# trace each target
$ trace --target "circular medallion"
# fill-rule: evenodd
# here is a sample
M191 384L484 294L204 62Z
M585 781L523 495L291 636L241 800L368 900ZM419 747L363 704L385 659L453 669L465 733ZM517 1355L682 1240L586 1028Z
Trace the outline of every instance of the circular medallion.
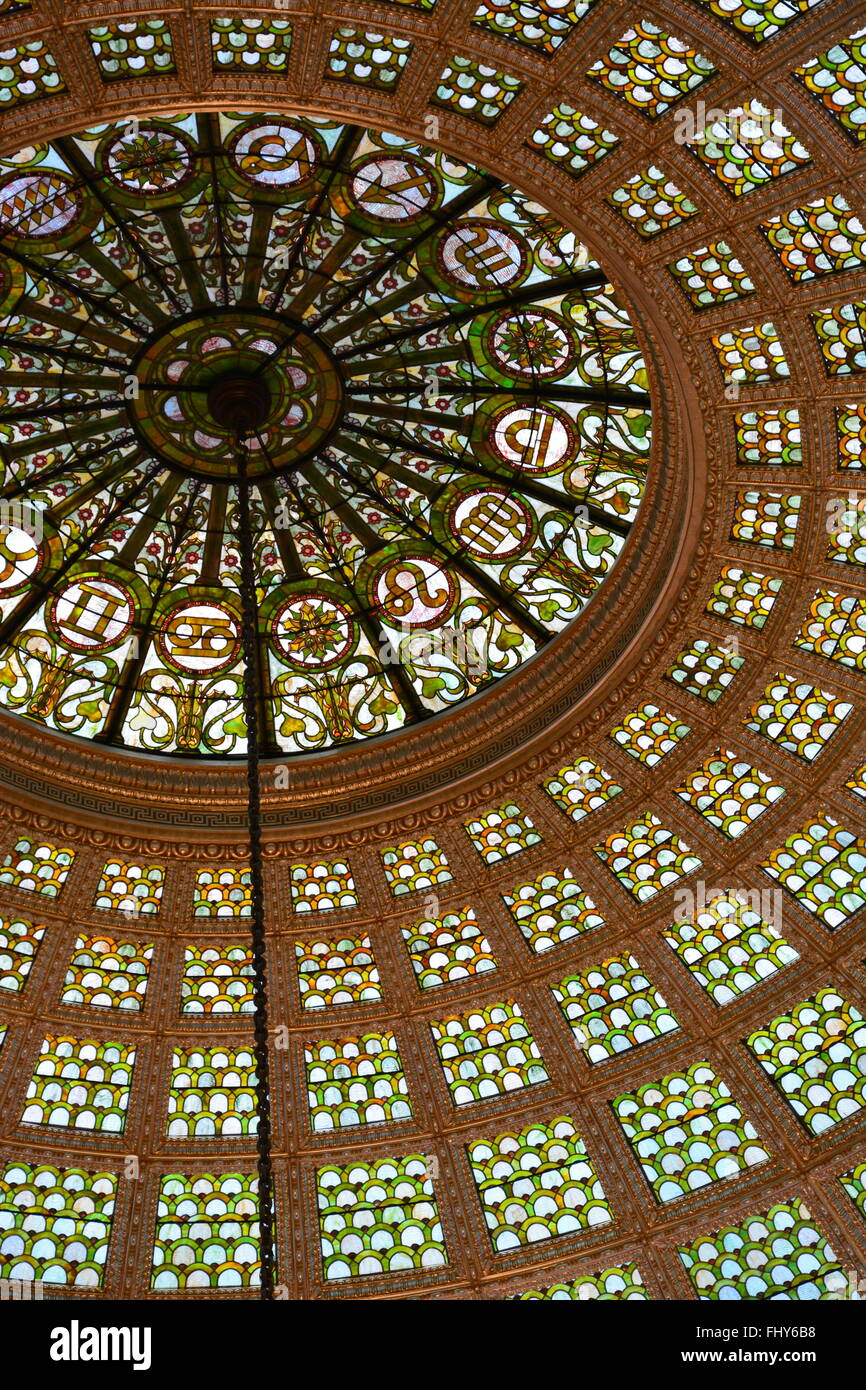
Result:
M210 676L232 665L238 654L240 642L240 627L235 615L225 606L210 601L192 602L186 600L172 607L164 618L157 636L157 645L166 661L183 674L198 677Z
M572 422L565 414L549 405L534 405L524 406L515 404L496 413L489 423L485 438L496 458L509 467L521 472L541 476L561 471L577 449L577 434Z
M7 595L13 594L26 587L39 568L42 559L41 548L33 533L23 527L12 524L0 527L0 591Z
M45 242L57 238L63 238L76 229L83 212L84 200L82 194L69 177L51 170L12 174L0 183L0 235L17 240Z
M77 578L65 586L55 595L48 612L48 622L61 642L73 650L91 653L103 652L117 646L129 633L136 611L135 600L130 592L116 581L103 579L95 574Z
M195 173L194 149L190 140L178 132L136 122L120 133L110 138L100 151L100 163L114 186L143 202L155 195L175 194L191 181Z
M272 629L274 641L280 655L289 663L302 669L328 669L338 664L350 655L356 643L356 623L348 609L324 594L312 592L293 596L279 610L273 620Z
M372 218L390 223L409 223L415 221L434 206L438 198L438 185L430 166L398 154L382 153L362 163L354 169L349 179L349 197L358 210Z
M247 127L232 140L230 147L231 162L236 171L248 182L258 187L284 193L300 188L311 181L319 164L319 150L308 132L289 122L257 123Z
M390 559L373 573L369 590L387 622L406 627L437 627L451 616L457 600L457 588L452 575L435 559L426 554L407 551L397 558Z
M493 563L502 562L522 552L532 541L535 531L533 515L529 506L524 500L507 489L493 486L475 488L457 497L448 508L448 520L454 536L473 557Z
M6 314L13 310L25 289L27 281L27 273L23 265L18 262L5 258L0 258L0 314Z
M340 416L343 395L340 373L328 348L296 323L260 312L236 310L195 315L155 336L140 354L136 367L138 390L127 403L131 420L148 445L168 463L198 477L231 478L237 477L238 438L243 438L250 476L272 475L291 469L323 445Z
M508 310L498 315L487 329L486 338L492 363L501 373L527 381L560 379L569 373L579 353L579 340L564 320L547 309Z
M461 222L440 235L437 246L437 254L440 271L444 278L464 290L490 291L515 285L523 279L528 269L528 256L523 240L506 227L491 220L475 219Z

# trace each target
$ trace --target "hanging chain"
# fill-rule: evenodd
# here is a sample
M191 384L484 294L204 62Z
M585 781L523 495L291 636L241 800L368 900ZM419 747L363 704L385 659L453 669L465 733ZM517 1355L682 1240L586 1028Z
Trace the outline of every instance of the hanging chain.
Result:
M268 1040L267 981L259 769L260 733L259 729L260 691L258 644L258 611L250 513L246 447L240 444L238 452L238 489L243 662L244 666L244 706L247 735L248 816L251 886L251 921L254 1011L254 1049L256 1069L257 1150L258 1158L258 1202L260 1235L261 1299L274 1299L274 1194L271 1152L270 1061Z

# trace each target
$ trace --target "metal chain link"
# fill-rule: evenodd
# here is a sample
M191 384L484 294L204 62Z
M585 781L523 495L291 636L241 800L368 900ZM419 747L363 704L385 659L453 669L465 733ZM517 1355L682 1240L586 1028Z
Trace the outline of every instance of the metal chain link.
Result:
M258 1200L262 1300L274 1299L275 1260L274 1241L274 1191L271 1149L270 1078L266 952L259 771L260 679L258 645L258 610L249 499L246 449L241 445L238 452L239 535L244 679L243 699L247 733L248 818L251 886L251 922L254 1012L254 1050L256 1069Z

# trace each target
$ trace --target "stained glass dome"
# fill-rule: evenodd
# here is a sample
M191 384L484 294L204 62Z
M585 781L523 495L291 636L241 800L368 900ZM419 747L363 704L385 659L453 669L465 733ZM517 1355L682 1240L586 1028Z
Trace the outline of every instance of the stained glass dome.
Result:
M471 164L398 136L308 116L203 113L111 123L0 159L0 233L4 390L0 423L6 505L0 620L0 701L6 709L64 732L155 753L238 755L245 751L237 509L239 468L251 479L266 752L304 752L390 732L452 707L522 666L586 607L617 561L644 493L651 437L647 373L629 316L596 260L549 209Z

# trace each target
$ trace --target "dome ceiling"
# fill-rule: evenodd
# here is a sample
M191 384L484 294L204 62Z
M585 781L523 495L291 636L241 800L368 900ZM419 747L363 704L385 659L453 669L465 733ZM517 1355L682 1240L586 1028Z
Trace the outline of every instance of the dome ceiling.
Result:
M65 732L150 752L231 755L244 752L237 517L239 467L251 479L267 753L302 752L390 732L446 709L521 666L584 608L616 562L644 492L651 438L646 372L629 318L599 265L550 211L473 166L407 140L325 120L205 113L108 125L0 160L0 222L5 398L0 420L6 512L0 597L0 701L7 709Z
M226 497L218 604L233 613L230 502L244 468L279 565L261 566L264 657L277 679L310 680L278 653L267 590L292 588L280 549L299 521L279 500L301 493L313 518L332 518L335 489L372 532L403 512L426 536L455 584L488 584L529 612L550 569L568 597L547 517L565 511L583 535L604 523L622 548L604 583L516 672L428 718L413 709L391 734L290 750L261 765L277 1275L290 1296L308 1299L833 1299L850 1295L866 1260L866 840L864 834L866 216L864 35L861 0L670 0L636 11L617 0L431 0L238 11L176 1L145 17L133 3L3 5L0 153L12 178L24 147L51 145L74 189L28 210L55 222L56 253L4 243L10 294L24 273L43 295L44 344L73 317L64 387L73 406L83 378L114 372L108 407L172 493L99 556L101 582L148 529L168 554L189 505L214 559L210 497ZM44 1278L71 1296L201 1302L258 1297L262 1242L258 1225L251 871L242 747L212 757L129 745L133 705L86 738L65 733L58 706L11 709L19 676L0 707L0 1204L2 1273ZM364 243L403 254L357 333L389 338L412 301L392 302L412 269L456 356L409 362L410 336L394 339L376 390L384 452L359 452L370 344L352 360L316 316L340 300ZM602 440L585 421L607 419L602 475L626 450L616 420L645 413L651 391L653 433L627 446L647 463L645 495L521 467L494 445L498 408L554 412L579 460ZM312 573L323 607L284 625L294 654L314 638L320 690L374 649L393 688L413 664L386 662L362 625L377 615L357 549L348 574ZM297 236L265 242L260 227L290 221L287 195L248 176L280 165L281 129L328 183L328 200L360 243L333 261L336 289L308 277L322 251ZM420 150L442 225L408 228L362 226L352 183L358 158ZM499 382L482 328L499 311L539 357L551 314L586 343L592 309L607 380L586 379L583 347L561 380ZM102 654L72 651L70 671L122 659L140 681L162 633L152 593L174 571L141 548L124 573L139 627ZM223 212L242 207L261 231L238 234L272 269L306 305L244 302L244 327L228 320L221 265L242 264ZM533 573L520 554L476 555L460 525L477 487L533 523ZM45 591L29 594L46 616L27 669L34 692L50 639L75 606L56 602L62 552L77 542L61 499L46 519ZM441 258L433 249L476 218L500 279L461 296L468 240ZM443 428L463 493L418 446L462 405L464 432ZM222 195L196 230L171 228L171 200L206 200L216 178ZM46 388L35 356L1 407L12 414ZM97 286L127 275L134 241L147 253L136 300ZM231 161L247 120L272 126L244 172ZM471 208L449 186L468 164L485 191ZM177 153L208 151L202 193ZM362 633L350 654L335 606L341 601ZM298 228L315 210L316 174L294 210ZM193 710L176 706L165 727L194 731ZM24 623L5 639L4 660L19 660ZM100 238L115 207L119 261ZM34 460L2 443L13 478ZM6 314L2 351L18 355L14 315ZM260 446L276 414L286 451ZM183 296L198 273L208 302L172 303ZM134 481L124 466L107 485L117 499ZM44 415L0 425L49 430ZM48 303L61 290L87 310ZM17 549L8 566L44 562Z

